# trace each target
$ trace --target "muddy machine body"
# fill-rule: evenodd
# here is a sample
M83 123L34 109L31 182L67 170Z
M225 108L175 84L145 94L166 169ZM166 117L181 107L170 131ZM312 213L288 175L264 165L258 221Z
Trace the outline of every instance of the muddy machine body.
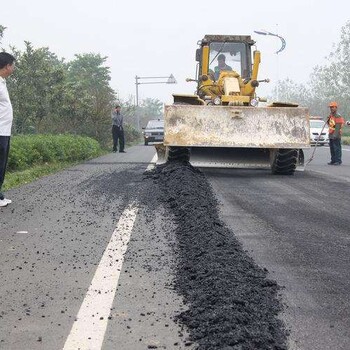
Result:
M256 90L260 83L268 82L268 79L258 80L260 60L260 51L253 51L253 62L251 50L255 43L249 36L206 35L199 43L200 48L196 50L197 70L196 79L186 79L197 83L196 93L192 95L178 94L174 95L174 104L165 106L164 121L164 147L158 146L158 158L166 161L189 160L193 165L203 167L270 168L274 174L292 175L296 169L303 167L303 148L310 147L309 130L309 114L307 109L292 103L276 102L264 107L259 106L264 100L256 95Z

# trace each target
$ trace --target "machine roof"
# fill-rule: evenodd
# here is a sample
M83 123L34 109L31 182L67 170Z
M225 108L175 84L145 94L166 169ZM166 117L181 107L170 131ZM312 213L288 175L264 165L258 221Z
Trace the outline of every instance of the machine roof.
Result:
M205 35L204 38L204 40L206 40L210 42L214 41L231 42L245 42L251 45L252 45L256 42L255 41L251 39L251 36L243 35Z

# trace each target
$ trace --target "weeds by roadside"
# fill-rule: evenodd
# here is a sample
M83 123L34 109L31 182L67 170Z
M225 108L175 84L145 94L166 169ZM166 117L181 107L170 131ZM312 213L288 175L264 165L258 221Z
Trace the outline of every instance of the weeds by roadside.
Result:
M8 165L8 169L2 189L7 190L31 182L43 176L48 175L78 163L85 160L94 158L107 152L102 149L97 141L91 138L87 137L72 135L17 135L12 138L11 143Z
M345 145L350 145L350 136L343 136L342 139L342 143Z
M4 191L32 182L42 177L56 172L64 169L77 163L67 162L62 163L47 164L32 167L32 168L20 171L10 172L6 173L5 181L3 187Z

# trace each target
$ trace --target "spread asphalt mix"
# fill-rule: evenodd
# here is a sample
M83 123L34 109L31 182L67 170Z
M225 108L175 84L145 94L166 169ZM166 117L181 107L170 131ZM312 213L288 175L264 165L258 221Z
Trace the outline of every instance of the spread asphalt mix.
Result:
M244 250L232 231L220 220L217 201L210 185L203 174L188 163L175 161L158 166L151 171L145 173L145 179L153 181L159 189L159 199L175 219L177 244L173 247L176 258L176 274L173 287L182 296L186 306L185 310L178 313L177 322L186 328L193 343L198 345L198 349L287 349L288 331L278 315L283 309L279 287L276 282L267 277L267 270L258 266Z
M138 165L110 162L107 156L98 162L92 161L26 186L23 206L8 208L6 224L2 229L6 233L17 232L3 235L3 268L0 274L3 280L0 315L1 325L0 348L57 349L59 344L64 343L90 283L91 271L94 271L109 239L111 216L118 217L123 208L135 201L142 205L126 254L115 303L112 308L104 348L111 349L127 340L131 349L157 348L180 349L189 348L226 350L231 349L287 349L287 331L279 316L283 306L279 295L280 289L276 283L268 278L267 271L257 266L244 250L232 231L220 220L218 203L211 187L203 174L188 163L172 162L157 167L144 173L144 162ZM17 222L20 214L23 221L27 220L26 233L19 233ZM162 340L153 344L148 342L150 332ZM31 220L38 212L42 221ZM17 189L11 194L19 196L22 189ZM35 204L40 200L46 203L39 208ZM173 290L177 294L180 298L173 298ZM173 327L173 315L178 325Z

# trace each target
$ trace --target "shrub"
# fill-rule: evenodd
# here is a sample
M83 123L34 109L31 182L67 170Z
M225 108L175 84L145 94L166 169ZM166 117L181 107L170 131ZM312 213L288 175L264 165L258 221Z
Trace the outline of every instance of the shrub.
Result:
M9 156L8 167L10 171L27 169L32 166L47 163L52 163L70 161L79 161L95 157L101 154L101 148L98 142L92 138L72 135L16 135L11 138L11 144Z

